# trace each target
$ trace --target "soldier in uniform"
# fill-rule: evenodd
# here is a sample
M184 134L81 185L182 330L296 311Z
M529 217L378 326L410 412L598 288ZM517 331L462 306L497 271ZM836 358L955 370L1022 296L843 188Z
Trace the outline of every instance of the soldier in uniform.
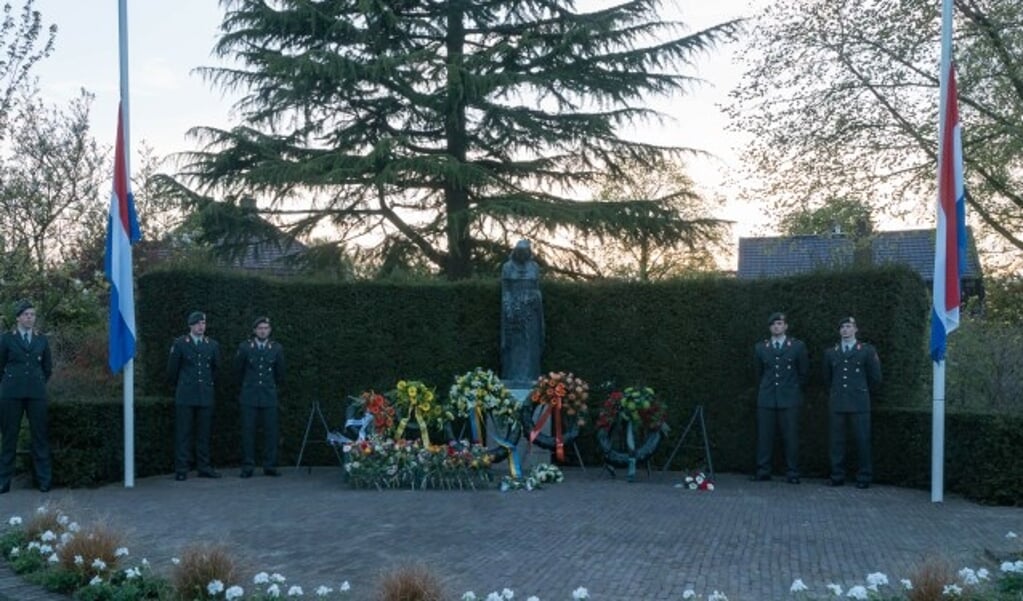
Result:
M219 478L220 474L213 469L210 459L210 443L214 402L214 380L218 366L219 347L216 341L206 337L206 315L194 310L188 317L189 332L173 341L167 365L167 376L171 385L175 387L175 480L186 481L190 463L193 426L195 430L195 453L198 476L206 478Z
M787 335L787 323L785 314L776 312L769 316L768 325L771 336L763 341L756 344L754 349L756 376L759 386L757 400L757 434L756 471L750 480L759 481L770 480L775 431L780 428L784 449L787 482L797 484L801 481L798 466L798 432L799 410L802 400L802 387L805 383L809 368L808 354L804 342Z
M240 398L242 427L242 446L243 462L240 477L251 478L255 462L255 443L257 422L261 420L264 431L262 461L263 473L268 476L280 476L277 466L277 451L279 436L278 403L278 388L282 385L284 374L284 362L283 347L278 343L269 339L271 328L269 318L264 316L256 319L253 324L253 337L239 345L235 358L235 367L241 386Z
M51 351L46 336L34 331L36 313L30 301L20 301L15 308L16 328L0 335L0 373L2 377L0 384L0 459L0 494L9 492L14 473L18 438L23 414L27 415L31 439L31 448L36 484L41 492L49 492L52 481L51 456L47 433L47 398L45 386L52 373L52 362Z
M845 481L846 428L851 424L859 463L856 484L857 488L868 488L872 479L872 466L870 442L870 394L878 389L881 383L881 366L877 352L872 345L858 341L856 337L858 329L854 317L845 317L840 322L840 342L825 352L825 379L830 390L829 403L829 429L831 473L829 482L831 486L842 486Z

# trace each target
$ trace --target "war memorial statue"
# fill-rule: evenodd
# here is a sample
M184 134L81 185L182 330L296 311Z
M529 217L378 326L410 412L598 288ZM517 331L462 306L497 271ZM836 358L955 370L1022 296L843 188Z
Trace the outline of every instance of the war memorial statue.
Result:
M520 240L512 250L509 260L504 263L502 270L501 368L501 377L510 388L531 388L541 372L541 357L544 344L545 329L541 293L539 287L539 267L533 257L529 240Z

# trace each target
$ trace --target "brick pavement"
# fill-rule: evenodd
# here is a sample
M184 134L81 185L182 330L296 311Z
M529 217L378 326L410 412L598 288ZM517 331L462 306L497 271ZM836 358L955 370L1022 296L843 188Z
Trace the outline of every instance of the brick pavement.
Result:
M236 470L224 470L225 479L176 482L169 476L140 479L130 491L116 484L92 490L55 490L47 495L22 488L0 498L0 518L31 513L44 497L61 504L80 523L102 518L125 533L133 558L147 557L159 571L169 569L171 558L192 542L222 542L234 549L244 565L246 587L256 571L278 571L310 595L318 584L334 586L348 579L355 601L371 600L380 571L408 562L423 562L441 576L453 600L469 589L481 596L508 586L520 600L534 594L544 601L569 600L574 588L585 585L594 600L677 600L688 587L705 597L717 589L734 601L786 599L793 578L802 578L816 596L824 598L827 583L862 584L867 572L884 571L895 583L927 556L946 557L956 567L996 567L996 560L1023 548L1023 539L1006 539L1009 530L1023 534L1023 509L981 506L950 495L942 505L930 504L928 492L884 486L863 490L827 487L818 479L795 486L776 481L755 484L735 474L720 475L713 493L674 489L679 474L642 476L634 483L611 479L598 469L566 468L566 482L533 492L353 491L341 484L338 468L317 468L311 471L287 469L283 478L238 479ZM42 601L60 598L26 587L4 567L0 574L0 598Z

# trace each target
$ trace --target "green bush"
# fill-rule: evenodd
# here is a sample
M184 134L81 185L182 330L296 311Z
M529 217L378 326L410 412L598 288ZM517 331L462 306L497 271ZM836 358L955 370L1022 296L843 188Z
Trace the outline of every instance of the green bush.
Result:
M653 387L668 410L672 433L653 459L660 466L697 405L703 405L717 471L748 471L753 461L755 434L755 387L751 346L767 335L766 316L777 309L788 312L791 334L804 340L810 350L811 372L802 419L801 454L807 476L827 474L827 394L823 384L822 351L838 339L838 318L851 313L859 319L861 338L877 346L885 374L883 389L874 397L875 450L878 481L926 487L929 479L929 404L930 364L925 353L929 306L928 292L918 276L900 267L814 274L784 279L749 281L712 277L653 283L574 283L554 281L542 283L547 331L543 369L572 371L596 387L644 385ZM213 445L214 462L222 466L239 462L238 386L230 366L236 346L248 337L253 316L270 314L276 339L285 346L288 372L281 394L282 464L296 459L314 400L321 402L329 425L342 424L346 397L369 389L390 390L399 378L419 378L443 394L456 376L478 366L499 370L499 281L406 283L279 281L235 274L176 270L151 272L139 279L140 353L136 381L144 396L136 410L138 474L164 473L172 469L173 409L164 372L169 341L186 332L185 317L196 308L208 313L208 334L222 344ZM119 402L85 403L78 401L53 404L54 431L60 431L57 469L68 484L79 485L120 479L120 438L110 434L122 422ZM995 428L981 442L950 441L949 461L969 461L976 472L981 452L1007 461L999 445L1008 435L998 421L971 417L970 428ZM976 497L979 489L1003 502L1023 499L1019 486L1001 481L995 487L960 486L964 479L949 479L949 488ZM331 448L321 444L308 447L304 460L319 464L337 463ZM701 466L701 450L683 449L673 468ZM601 462L593 437L584 435L578 444L587 463ZM316 419L309 439L322 443L325 434ZM604 401L595 393L591 407Z

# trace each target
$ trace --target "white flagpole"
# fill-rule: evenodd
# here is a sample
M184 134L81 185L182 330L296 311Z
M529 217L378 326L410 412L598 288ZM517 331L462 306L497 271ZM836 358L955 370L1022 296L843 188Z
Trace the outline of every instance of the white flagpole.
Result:
M931 500L934 504L943 502L944 478L945 400L945 370L946 362L944 358L933 363L932 439L931 494ZM947 96L952 50L953 0L942 0L941 56L939 116L939 157L942 153L941 145L945 143ZM947 227L956 227L955 222L947 224ZM931 294L938 294L935 289ZM946 248L946 262L948 250Z
M119 59L121 117L122 121L125 170L126 180L130 189L131 172L130 167L129 103L128 62L127 0L118 0L118 25ZM134 488L134 407L133 403L134 383L134 359L130 358L125 365L123 371L123 418L124 440L124 487ZM132 250L130 242L127 246L129 266L132 260ZM134 285L133 277L130 285ZM136 340L138 334L136 329Z

